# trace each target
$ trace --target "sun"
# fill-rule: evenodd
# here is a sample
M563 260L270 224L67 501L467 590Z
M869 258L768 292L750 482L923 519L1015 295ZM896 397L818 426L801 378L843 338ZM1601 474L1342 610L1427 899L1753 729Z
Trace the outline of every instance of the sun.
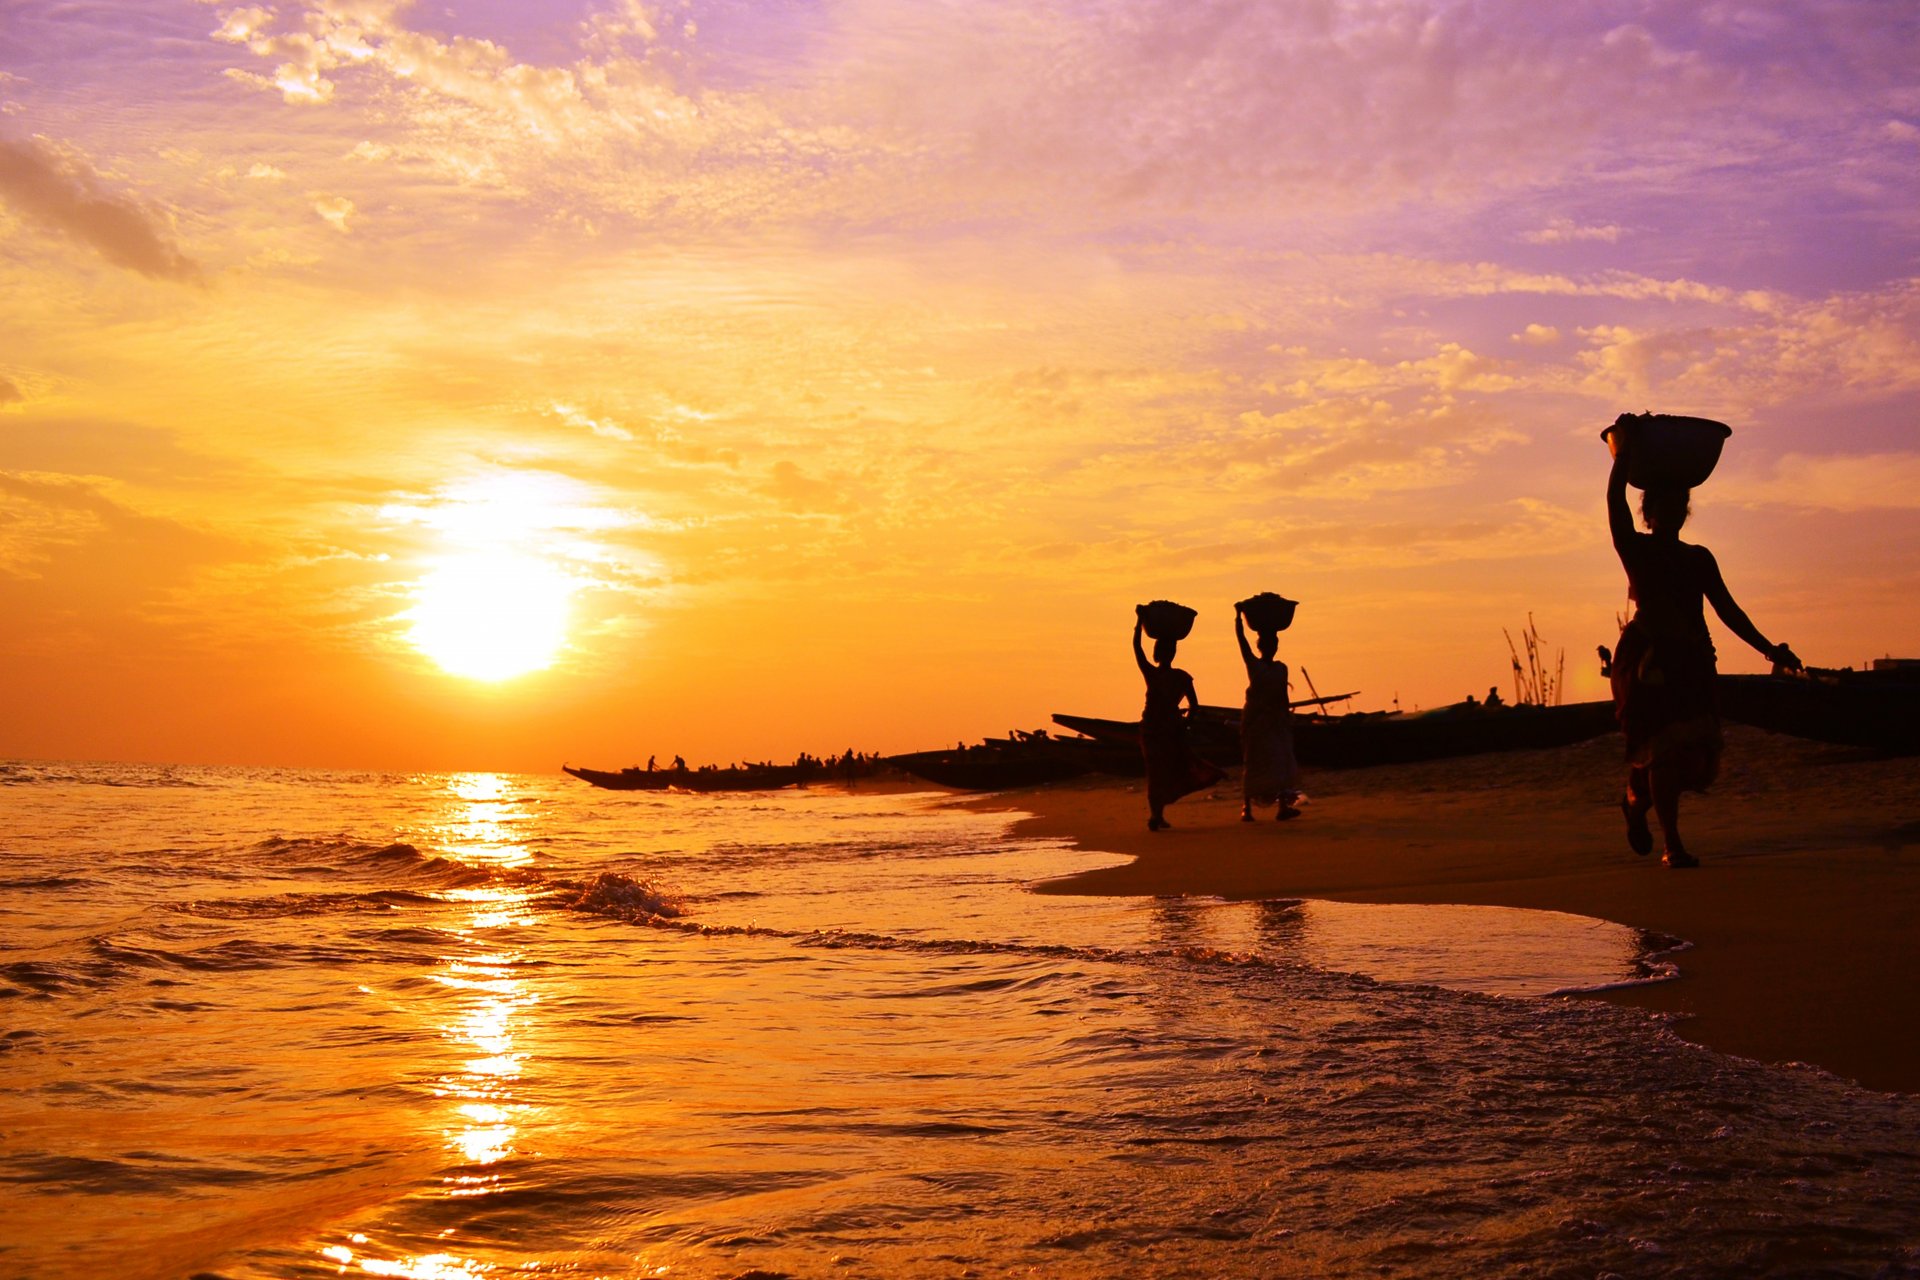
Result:
M488 550L445 558L418 582L416 605L405 615L411 619L410 642L448 673L480 681L499 681L551 667L566 643L573 583L557 566L536 556L504 550Z

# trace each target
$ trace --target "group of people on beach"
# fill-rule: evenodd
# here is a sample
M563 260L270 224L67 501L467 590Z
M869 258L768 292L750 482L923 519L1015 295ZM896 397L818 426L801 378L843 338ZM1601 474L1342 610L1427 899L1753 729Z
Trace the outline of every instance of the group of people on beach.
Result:
M1620 805L1630 849L1647 856L1654 845L1648 813L1656 819L1664 841L1663 862L1678 869L1699 865L1679 833L1681 793L1706 790L1718 776L1723 740L1714 697L1717 657L1704 614L1707 603L1731 631L1781 669L1797 670L1803 665L1787 644L1768 641L1734 600L1709 549L1677 537L1690 512L1690 487L1647 487L1639 504L1646 532L1636 530L1626 494L1642 423L1624 414L1611 429L1614 454L1606 491L1609 526L1635 608L1608 660L1612 697L1625 740L1627 777ZM1287 665L1277 659L1278 630L1258 630L1257 646L1248 643L1244 602L1236 607L1236 634L1248 679L1241 729L1245 765L1241 819L1252 822L1256 806L1274 805L1282 821L1299 815L1298 769L1294 755ZM1185 795L1218 784L1226 774L1194 752L1187 739L1185 718L1199 705L1192 677L1173 665L1178 641L1157 637L1150 663L1141 643L1145 625L1137 619L1133 639L1135 657L1147 688L1140 733L1148 780L1149 830L1166 830L1165 806Z

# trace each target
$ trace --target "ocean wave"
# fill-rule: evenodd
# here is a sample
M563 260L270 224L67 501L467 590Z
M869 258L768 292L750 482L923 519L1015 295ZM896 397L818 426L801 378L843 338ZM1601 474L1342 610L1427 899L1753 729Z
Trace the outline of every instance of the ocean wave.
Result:
M442 888L471 887L507 879L526 879L524 872L447 857L400 840L377 844L342 835L325 837L267 837L251 846L252 853L291 873L310 875L377 875L383 877L400 877L412 882Z
M269 836L255 842L251 847L254 852L279 857L313 857L363 863L402 863L417 860L424 856L416 846L405 842L393 841L379 844L358 840L344 834L332 836L292 837L277 835Z
M10 878L0 878L0 890L56 889L98 887L101 881L80 877L60 875L47 875Z
M604 872L582 885L556 886L573 892L564 903L573 910L639 923L678 919L684 912L683 904L677 896L651 881L637 880L619 873Z
M25 1153L12 1156L0 1173L0 1182L28 1184L41 1188L89 1194L160 1194L216 1186L229 1186L257 1181L270 1175L262 1171L169 1155L138 1153L118 1159L48 1153Z
M1680 966L1670 958L1691 949L1693 945L1690 941L1650 930L1639 930L1638 935L1639 953L1636 957L1633 974L1612 981L1559 988L1547 994L1551 996L1589 995L1641 986L1661 984L1676 979L1680 973Z
M13 762L0 764L0 786L73 785L135 788L201 788L210 784L178 776L170 766L101 766L93 767Z
M62 961L29 960L0 964L0 983L11 984L0 986L0 997L28 997L47 998L100 987L111 981L114 971L110 962L70 959Z
M361 911L390 911L409 907L435 905L445 900L429 891L400 888L359 892L287 893L255 897L210 899L165 904L165 910L207 919L238 920L327 915Z
M227 972L375 962L414 962L416 956L387 954L367 948L311 943L298 944L247 938L229 939L196 949L175 949L143 945L106 937L89 940L90 950L97 956L116 965L134 969L161 969L194 972Z

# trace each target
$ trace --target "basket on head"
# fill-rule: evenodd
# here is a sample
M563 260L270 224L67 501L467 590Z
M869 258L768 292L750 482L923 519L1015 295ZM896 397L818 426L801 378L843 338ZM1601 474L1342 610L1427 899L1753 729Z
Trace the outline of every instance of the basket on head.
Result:
M1149 603L1136 605L1136 614L1146 634L1156 640L1182 641L1190 634L1198 611L1167 600L1156 600Z
M1278 632L1286 629L1291 625L1298 602L1286 598L1272 592L1262 592L1239 602L1236 606L1245 617L1249 625L1258 633Z
M1722 422L1698 417L1647 413L1638 415L1624 414L1600 434L1614 456L1619 450L1618 434L1624 430L1633 432L1634 441L1627 482L1640 489L1667 490L1690 489L1704 482L1713 471L1732 429Z

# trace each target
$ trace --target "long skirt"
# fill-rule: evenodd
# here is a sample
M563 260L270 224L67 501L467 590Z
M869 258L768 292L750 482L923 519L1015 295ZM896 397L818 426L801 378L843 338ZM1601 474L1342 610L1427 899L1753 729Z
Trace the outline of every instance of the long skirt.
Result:
M1710 641L1660 638L1636 618L1623 629L1612 665L1611 683L1617 718L1626 739L1626 762L1633 768L1651 767L1676 781L1683 790L1705 791L1717 777L1724 742L1714 697L1716 667Z
M1298 772L1290 714L1250 704L1242 712L1241 735L1244 763L1243 790L1246 803L1261 805L1288 803L1298 797Z
M1157 809L1171 803L1186 795L1217 784L1225 777L1224 771L1193 753L1183 720L1165 724L1142 722L1140 739L1147 768L1149 804Z

